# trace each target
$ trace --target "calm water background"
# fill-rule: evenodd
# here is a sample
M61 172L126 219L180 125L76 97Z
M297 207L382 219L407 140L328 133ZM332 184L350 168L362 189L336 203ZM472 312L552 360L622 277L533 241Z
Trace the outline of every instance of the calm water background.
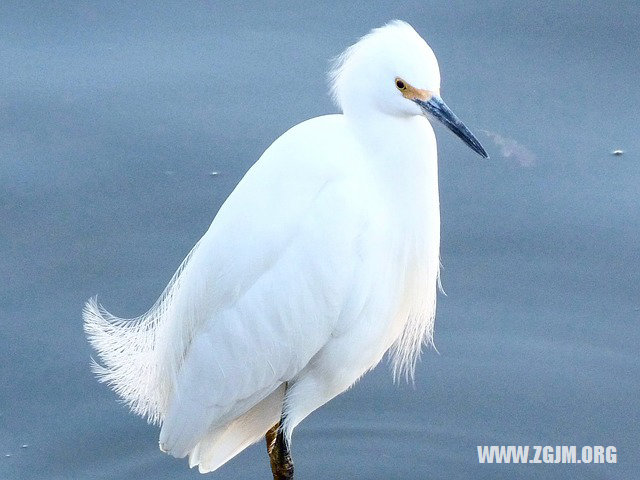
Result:
M438 127L441 178L443 283L448 296L440 296L436 332L439 354L429 350L418 367L416 386L394 385L384 363L353 388L309 417L295 432L294 453L299 478L442 479L628 479L640 477L640 327L640 128L640 56L640 5L636 2L405 1L392 6L387 2L341 2L320 6L315 2L189 3L57 2L35 8L16 1L0 3L0 375L0 479L200 479L184 462L162 455L157 448L158 429L129 414L110 391L92 378L80 314L84 300L97 293L110 311L122 316L137 316L152 304L182 259L206 229L223 200L272 140L299 121L335 110L326 93L326 62L359 36L393 18L407 19L430 42L441 62L444 99L484 142L492 158L483 162L450 133ZM478 444L617 445L618 465L477 465ZM209 478L268 478L268 459L262 445L248 449ZM621 158L609 155L613 147L627 151Z

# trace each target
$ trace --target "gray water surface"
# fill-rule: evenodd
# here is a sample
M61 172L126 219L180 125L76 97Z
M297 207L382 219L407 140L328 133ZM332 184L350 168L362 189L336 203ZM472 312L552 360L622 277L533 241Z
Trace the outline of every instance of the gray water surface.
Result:
M443 97L484 143L492 157L484 162L446 130L439 128L443 282L447 295L439 297L435 350L427 351L417 369L415 386L394 385L384 363L350 390L311 415L295 432L293 451L299 478L416 479L629 479L639 477L640 337L640 137L639 133L640 7L636 1L530 2L335 2L322 4L306 1L280 2L55 2L37 7L20 2L0 3L0 304L0 479L196 479L200 474L157 450L158 429L127 412L108 388L97 383L89 370L90 349L82 332L82 303L94 294L117 316L137 316L152 304L186 254L205 231L222 202L263 150L289 127L307 118L336 111L326 92L327 61L370 29L397 17L411 22L438 54L443 78ZM478 465L476 445L616 445L618 465ZM268 458L262 444L245 451L209 478L269 478ZM626 151L620 158L609 155L615 147Z

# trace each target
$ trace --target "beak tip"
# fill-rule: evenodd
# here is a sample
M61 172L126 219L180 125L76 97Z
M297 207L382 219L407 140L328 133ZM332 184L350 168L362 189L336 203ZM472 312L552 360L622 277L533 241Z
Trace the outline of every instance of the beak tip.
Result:
M481 144L476 140L476 141L468 145L477 153L483 158L486 159L490 159L489 155Z

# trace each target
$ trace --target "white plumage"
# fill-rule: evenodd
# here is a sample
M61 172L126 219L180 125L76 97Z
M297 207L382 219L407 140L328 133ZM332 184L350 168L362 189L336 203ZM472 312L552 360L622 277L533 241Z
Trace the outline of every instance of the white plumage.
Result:
M412 375L423 342L432 340L439 263L439 214L436 143L433 131L419 104L406 98L395 82L396 76L423 92L438 93L440 80L437 63L429 47L407 23L394 22L364 37L340 57L332 74L333 93L344 114L318 117L299 124L277 139L251 168L220 209L207 232L189 254L158 301L145 315L129 321L112 317L93 300L85 305L85 330L101 361L93 368L135 412L161 425L160 449L178 457L189 455L190 465L211 472L258 439L284 415L283 430L288 440L294 427L311 412L353 384L391 349L394 373Z

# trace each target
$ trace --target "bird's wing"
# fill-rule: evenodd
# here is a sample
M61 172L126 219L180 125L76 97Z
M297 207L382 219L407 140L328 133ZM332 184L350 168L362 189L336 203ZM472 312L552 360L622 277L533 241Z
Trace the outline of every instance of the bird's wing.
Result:
M167 328L158 330L158 344L175 344L176 337L183 340L174 382L160 437L161 448L176 456L185 456L209 430L225 425L246 412L299 372L328 340L349 294L356 275L361 240L366 233L369 216L363 212L371 206L370 201L346 170L323 160L329 153L318 138L318 145L306 145L310 152L305 158L296 158L287 142L274 143L245 177L225 203L184 270L180 287L184 305L174 312Z

